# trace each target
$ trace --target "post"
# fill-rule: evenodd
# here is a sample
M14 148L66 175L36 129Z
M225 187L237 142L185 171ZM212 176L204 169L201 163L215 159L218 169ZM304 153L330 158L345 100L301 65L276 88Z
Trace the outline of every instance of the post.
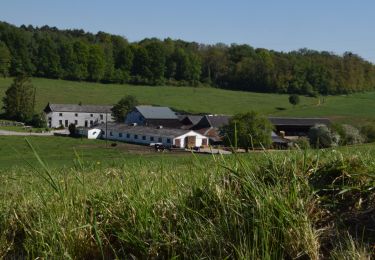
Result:
M108 113L106 111L106 121L105 126L106 124L105 130L106 128L105 132L106 144L106 148L107 146L108 141L107 137L108 133L107 124L107 117Z

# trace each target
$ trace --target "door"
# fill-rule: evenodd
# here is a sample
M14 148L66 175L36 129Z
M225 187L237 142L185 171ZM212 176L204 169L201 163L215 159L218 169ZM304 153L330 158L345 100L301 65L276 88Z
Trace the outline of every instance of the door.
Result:
M69 123L68 124L68 120L65 120L65 127L68 127Z
M175 139L175 146L179 148L181 147L181 139Z
M205 138L203 139L202 140L202 146L207 146L208 144L207 140L209 139Z
M185 139L185 145L187 148L191 148L196 146L196 136L187 136Z

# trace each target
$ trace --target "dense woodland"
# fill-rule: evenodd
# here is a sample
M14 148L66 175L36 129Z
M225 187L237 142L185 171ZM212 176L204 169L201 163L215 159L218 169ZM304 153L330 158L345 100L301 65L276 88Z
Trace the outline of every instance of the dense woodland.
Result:
M44 26L39 28L31 26L16 27L4 22L0 22L0 74L7 76L14 76L21 73L36 77L57 78L72 80L111 83L123 83L157 85L188 85L197 86L204 85L236 90L283 93L296 93L309 95L326 94L341 94L375 89L375 65L348 51L342 57L329 52L321 52L305 49L286 53L252 47L248 45L226 44L206 45L167 38L163 40L153 38L131 43L126 38L102 32L94 34L79 30L60 30L55 27Z

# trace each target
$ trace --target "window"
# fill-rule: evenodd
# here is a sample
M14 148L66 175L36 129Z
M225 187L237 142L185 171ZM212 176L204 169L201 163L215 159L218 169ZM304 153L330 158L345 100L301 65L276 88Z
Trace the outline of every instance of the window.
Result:
M61 120L59 120L59 125L62 126L63 125L63 121Z
M162 137L159 137L158 140L158 142L162 142Z
M53 119L50 117L48 117L48 121L51 121Z
M146 136L142 136L142 140L146 140Z
M110 130L110 136L113 136L113 134Z
M90 121L90 126L94 125L93 124L93 121L91 119Z
M78 117L78 113L75 113L75 117Z
M121 133L119 133L119 137L122 138L123 134Z
M134 139L138 139L138 135L134 135Z
M59 113L59 116L63 116L63 113Z
M65 127L68 127L69 123L68 120L65 120Z
M88 127L88 122L89 121L85 120L85 127Z
M170 144L171 143L171 139L169 138L167 138L167 143Z
M100 114L100 120L103 120L104 116L103 118L103 114Z
M76 119L74 122L75 125L78 125L78 121Z
M126 138L130 138L130 134L128 134L130 133L126 134Z
M150 141L154 141L154 137L152 135L150 138Z
M90 117L93 117L93 114L90 114Z

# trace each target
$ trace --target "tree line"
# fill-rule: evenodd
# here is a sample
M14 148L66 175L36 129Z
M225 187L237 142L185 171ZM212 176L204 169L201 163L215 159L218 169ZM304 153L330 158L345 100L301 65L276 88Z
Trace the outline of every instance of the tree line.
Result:
M17 27L0 21L0 74L7 76L15 76L21 73L31 76L82 81L155 85L190 85L194 86L205 85L234 90L281 93L292 93L308 95L329 94L342 94L375 89L375 65L348 51L342 55L305 49L291 52L281 52L237 44L226 45L222 44L208 45L179 40L148 38L138 42L130 42L124 37L101 32L94 34L80 30L60 30L55 27L44 26L39 28L30 25Z

